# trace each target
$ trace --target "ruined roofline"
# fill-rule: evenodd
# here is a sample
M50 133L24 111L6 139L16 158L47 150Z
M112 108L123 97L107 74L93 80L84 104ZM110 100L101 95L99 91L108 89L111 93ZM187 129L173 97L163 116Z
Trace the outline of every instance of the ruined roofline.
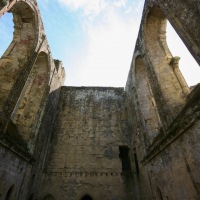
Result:
M77 89L75 90L83 89L87 89L90 90L88 89L99 90L123 90L124 92L124 87L111 87L97 86L62 86L61 88L62 90L69 89Z

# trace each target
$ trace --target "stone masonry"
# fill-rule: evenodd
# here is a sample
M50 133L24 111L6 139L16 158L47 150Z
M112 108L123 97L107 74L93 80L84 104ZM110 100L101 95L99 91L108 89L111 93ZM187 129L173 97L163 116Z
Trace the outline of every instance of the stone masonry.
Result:
M130 200L200 200L200 84L195 85L192 90L188 87L179 69L179 55L172 55L166 43L166 21L170 22L196 61L200 64L200 2L196 0L146 0L144 7L140 28L127 81L125 88L96 87L69 87L63 86L65 74L61 61L53 59L51 53L36 0L0 0L0 16L7 12L11 12L13 16L14 27L13 40L0 59L0 187L0 200Z
M67 199L69 196L71 200L80 199L84 194L90 194L95 199L128 199L127 192L126 171L122 172L122 162L119 156L120 152L119 147L128 147L127 141L127 129L125 119L125 113L122 112L124 104L124 88L114 88L68 87L62 87L61 94L57 109L55 126L53 132L53 139L50 150L50 158L46 167L46 176L43 181L42 192L44 194L49 191L53 191L53 195L60 199Z

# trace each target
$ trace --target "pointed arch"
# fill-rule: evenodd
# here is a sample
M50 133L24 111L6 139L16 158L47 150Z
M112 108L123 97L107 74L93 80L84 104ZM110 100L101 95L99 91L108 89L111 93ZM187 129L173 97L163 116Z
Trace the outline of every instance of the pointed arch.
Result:
M11 43L5 52L2 56L0 60L0 67L1 71L0 76L0 83L1 81L0 89L1 93L0 94L0 110L1 112L2 108L6 101L11 90L14 85L17 78L20 72L23 68L25 62L33 49L35 42L36 35L35 16L33 11L28 4L27 4L23 2L19 2L21 3L17 3L13 6L11 11L13 15L14 28L13 39Z
M10 4L1 10L0 15L4 12L9 12L13 14L14 29L13 38L12 42L10 44L0 59L0 83L1 81L0 90L0 127L2 132L5 132L7 126L14 108L19 97L26 80L36 58L36 49L38 45L39 39L39 33L38 12L35 7L34 3L27 1L12 1Z
M162 11L158 6L155 6L150 9L145 18L144 35L145 42L149 57L149 65L151 66L156 78L154 81L157 81L160 90L165 100L166 106L169 108L168 115L172 115L172 117L176 116L176 115L184 104L186 100L187 94L189 94L189 88L186 83L181 82L180 78L177 74L181 74L180 70L177 68L177 64L176 60L172 55L167 45L166 38L166 25L167 21L166 17Z
M17 126L17 129L24 142L28 145L30 151L32 152L40 124L41 120L42 114L44 110L46 100L49 90L49 69L50 71L48 56L45 52L41 52L38 57L35 63L27 80L23 90L16 106L13 113L11 118L13 123Z
M150 82L148 76L147 69L142 57L140 55L136 57L135 62L135 71L136 87L139 109L142 116L141 116L143 123L143 128L145 143L148 145L152 143L155 138L158 134L160 126L160 118L157 110L157 106L153 95Z

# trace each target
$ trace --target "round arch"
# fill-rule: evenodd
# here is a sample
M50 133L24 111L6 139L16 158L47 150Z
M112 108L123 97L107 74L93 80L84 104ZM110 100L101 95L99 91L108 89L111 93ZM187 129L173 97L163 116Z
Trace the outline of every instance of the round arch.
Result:
M93 200L93 198L88 194L86 194L83 196L82 197L80 200Z

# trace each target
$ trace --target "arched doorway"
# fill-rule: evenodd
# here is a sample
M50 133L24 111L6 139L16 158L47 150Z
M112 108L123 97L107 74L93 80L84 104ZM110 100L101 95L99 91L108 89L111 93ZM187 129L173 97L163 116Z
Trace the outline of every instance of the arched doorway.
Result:
M46 195L43 199L44 200L55 200L55 198L50 194Z
M88 195L86 195L82 197L81 200L94 200Z
M14 185L12 185L9 189L6 195L5 200L11 200L14 192Z

